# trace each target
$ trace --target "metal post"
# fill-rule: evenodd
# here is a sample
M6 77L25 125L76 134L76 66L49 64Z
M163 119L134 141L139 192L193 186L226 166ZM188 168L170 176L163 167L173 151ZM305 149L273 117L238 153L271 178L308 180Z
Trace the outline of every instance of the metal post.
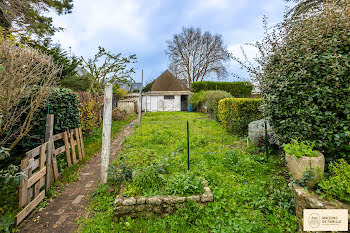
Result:
M268 142L268 137L267 126L267 122L266 121L264 122L265 126L265 147L267 159L269 158Z
M187 152L188 162L187 160L188 164L188 170L190 170L190 151L189 144L190 146L189 139L189 121L187 121Z
M102 183L106 183L107 181L108 170L110 154L111 132L112 110L112 84L108 83L105 88L104 97L104 101L103 122L103 127L102 142L101 163L101 179Z

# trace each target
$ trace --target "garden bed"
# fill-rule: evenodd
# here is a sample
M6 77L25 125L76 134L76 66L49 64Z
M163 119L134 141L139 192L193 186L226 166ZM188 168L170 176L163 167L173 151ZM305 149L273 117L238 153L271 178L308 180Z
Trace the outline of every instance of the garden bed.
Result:
M127 198L123 196L123 187L120 193L116 198L114 203L115 207L115 215L118 219L123 216L129 216L133 217L142 216L150 217L154 214L164 217L174 213L177 209L183 207L185 202L193 201L200 205L205 205L209 202L212 202L214 199L210 189L207 185L203 182L204 187L203 194L198 195L186 196L176 196L170 195L158 196L146 197L142 196L136 197L131 197Z

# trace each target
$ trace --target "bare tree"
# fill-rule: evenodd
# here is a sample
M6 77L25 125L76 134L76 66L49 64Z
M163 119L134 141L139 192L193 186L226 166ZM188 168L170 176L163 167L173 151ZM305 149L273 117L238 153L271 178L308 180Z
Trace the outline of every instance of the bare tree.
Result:
M82 62L83 60L84 67L87 71L92 81L90 87L90 91L94 88L98 91L103 89L105 84L109 82L112 83L122 83L131 78L131 74L135 73L133 68L128 69L128 63L136 63L136 55L131 55L128 57L122 57L121 52L115 55L105 50L103 47L99 46L98 48L98 52L93 59L85 60L82 56Z
M213 35L207 31L202 34L201 29L192 27L190 28L182 28L182 33L174 35L172 40L167 42L168 46L166 52L169 57L171 70L180 78L187 78L189 86L194 82L203 80L206 76L214 74L219 78L223 78L227 76L227 70L225 64L230 58L230 57L221 35Z
M31 130L31 122L34 114L47 100L57 80L57 74L61 71L53 62L51 57L47 55L41 54L38 51L28 47L20 46L12 40L0 39L0 127L0 146L6 145L11 149Z

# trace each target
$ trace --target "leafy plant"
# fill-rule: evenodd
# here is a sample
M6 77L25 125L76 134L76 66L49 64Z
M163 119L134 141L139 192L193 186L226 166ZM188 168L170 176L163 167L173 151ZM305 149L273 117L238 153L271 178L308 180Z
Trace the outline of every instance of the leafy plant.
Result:
M344 201L350 204L350 164L349 164L343 159L341 159L336 162L334 162L329 165L329 169L330 175L329 177L325 177L320 181L318 185L321 189L323 193L326 197L335 198L341 201Z
M261 111L262 99L238 98L226 98L219 101L218 110L219 119L222 123L224 128L239 134L243 135L247 134L248 130L248 124L253 121L258 120L262 118L262 109Z
M190 101L192 106L196 109L200 111L205 108L208 113L212 116L218 119L218 103L221 99L233 97L228 92L219 90L216 91L214 90L210 91L203 91L196 93L191 97Z
M115 185L120 185L126 182L131 182L132 180L132 168L130 164L128 163L124 157L121 157L117 164L117 160L113 161L112 165L109 167L108 172L108 181L114 184Z
M185 172L187 173L178 173L174 175L168 180L167 185L165 189L165 193L171 195L180 195L180 196L196 194L200 194L203 192L203 188L204 188L200 178L194 173L189 171Z
M318 1L319 8L315 10L310 9L305 13L291 20L287 19L272 29L265 23L266 35L262 41L256 43L255 47L259 49L258 67L253 67L247 62L242 62L237 59L251 74L252 78L258 81L264 101L264 113L269 119L276 133L277 142L281 145L289 142L290 138L298 137L310 141L315 141L315 148L322 151L328 161L341 158L345 158L349 163L350 159L350 123L349 119L350 109L350 91L349 87L350 59L350 26L350 1L327 0L329 1ZM317 2L316 1L302 1L303 3Z
M133 179L132 184L139 190L144 193L146 192L155 191L159 189L164 183L163 179L152 165L147 167L142 167L137 171L136 172L135 176Z
M200 82L194 82L191 86L191 90L194 92L206 91L211 90L220 90L225 91L229 93L234 97L239 98L245 98L250 97L253 87L251 83L247 82L220 82L206 81L202 81Z
M293 142L286 144L284 144L284 150L287 156L293 155L299 158L303 156L310 157L317 157L320 153L319 151L315 150L313 150L315 143L316 142L311 143L307 141L302 141L297 138L290 140Z

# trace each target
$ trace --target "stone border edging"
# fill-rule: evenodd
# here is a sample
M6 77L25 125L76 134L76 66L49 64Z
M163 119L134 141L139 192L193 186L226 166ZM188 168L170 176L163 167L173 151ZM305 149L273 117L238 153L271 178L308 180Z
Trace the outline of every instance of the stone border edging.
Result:
M190 196L186 197L168 195L166 196L159 196L145 197L143 196L126 198L122 196L123 192L123 188L121 188L121 192L116 198L114 203L115 207L114 211L117 218L124 216L128 216L135 217L139 215L143 215L147 217L151 217L153 213L164 217L175 212L179 207L183 207L184 203L191 200L201 205L205 205L210 202L213 202L214 199L210 189L207 185L204 185L204 194Z

